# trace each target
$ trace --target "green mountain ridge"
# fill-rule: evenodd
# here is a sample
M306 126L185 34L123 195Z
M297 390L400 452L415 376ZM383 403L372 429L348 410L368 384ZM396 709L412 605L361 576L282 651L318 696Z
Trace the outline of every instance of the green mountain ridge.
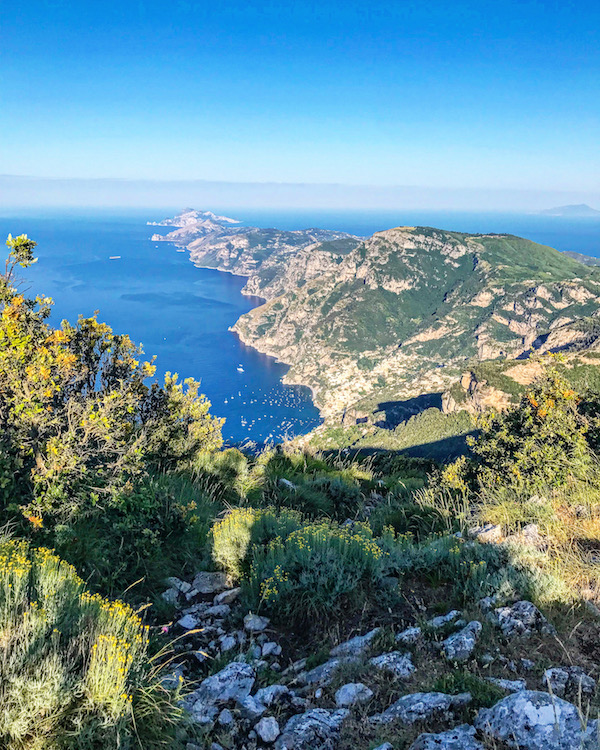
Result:
M351 422L374 413L380 403L446 391L470 364L491 359L513 359L535 348L542 351L569 346L583 335L572 327L577 321L597 315L600 301L600 272L556 250L510 234L469 234L426 227L396 227L363 239L346 234L313 229L293 233L270 229L224 227L213 233L203 234L185 245L193 263L249 276L244 292L262 297L266 302L240 318L233 328L245 343L290 365L285 381L309 386L326 420Z
M305 258L292 258L285 269L286 285L279 277L276 282L277 297L269 297L269 284L261 288L268 301L241 318L234 328L245 342L292 365L285 379L310 385L326 417L341 416L368 396L369 405L379 400L403 399L443 389L468 359L514 358L529 350L543 335L597 311L600 298L600 276L554 250L511 235L469 235L428 228L399 228L378 233L343 256L326 246L320 247L319 277L303 278L295 266L306 266Z

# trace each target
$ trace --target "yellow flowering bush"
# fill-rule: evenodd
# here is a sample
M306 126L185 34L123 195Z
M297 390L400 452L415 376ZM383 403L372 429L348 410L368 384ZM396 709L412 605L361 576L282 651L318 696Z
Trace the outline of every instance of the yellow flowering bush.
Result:
M594 461L587 438L591 425L580 404L580 398L556 369L548 368L543 377L525 391L518 406L502 414L487 415L480 420L481 431L478 437L470 439L472 450L479 464L479 482L482 487L508 487L518 492L530 493L543 492L564 486L573 479L584 478L594 469Z
M0 272L0 507L22 533L56 549L98 583L111 587L95 562L84 569L97 546L107 547L99 557L112 560L124 550L133 562L146 559L172 534L180 535L182 524L163 497L147 489L148 478L170 472L191 470L203 452L216 450L222 443L222 420L211 417L209 401L199 392L199 383L167 373L162 384L147 382L155 373L154 360L144 361L143 351L126 334L118 334L94 315L72 324L64 320L58 329L48 323L52 300L44 298L29 299L18 291L14 274L18 267L32 265L35 243L24 236L7 240L10 250L4 273Z
M374 538L368 524L355 523L351 526L342 526L326 521L307 524L288 535L286 539L276 538L265 549L255 548L250 572L249 587L254 605L276 617L290 617L298 621L330 614L344 605L349 607L363 600L369 588L382 576L386 554Z
M129 747L134 734L136 707L145 701L143 694L152 689L147 653L148 631L131 608L119 601L110 601L88 592L73 568L46 548L31 549L25 541L0 541L0 746L9 750L29 748L62 748ZM158 716L157 721L164 724L165 737L169 736L169 718L165 715L164 721ZM163 712L165 700L155 701L156 714ZM143 747L153 747L152 740Z
M116 334L96 317L80 317L75 325L65 321L56 329L47 322L53 300L43 298L29 299L17 292L14 282L14 267L32 265L34 242L24 237L7 240L10 251L5 273L0 275L0 500L7 504L17 496L29 515L60 523L89 509L89 498L97 492L105 494L151 467L160 470L190 467L200 452L221 447L221 421L209 415L210 403L199 392L199 384L191 379L180 382L177 375L167 374L163 384L145 382L156 373L153 361L143 361L143 351L126 334Z

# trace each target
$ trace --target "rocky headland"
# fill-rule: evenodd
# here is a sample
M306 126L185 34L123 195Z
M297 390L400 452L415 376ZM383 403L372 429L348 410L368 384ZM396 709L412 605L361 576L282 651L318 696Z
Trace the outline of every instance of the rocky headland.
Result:
M424 227L397 227L363 239L342 232L314 229L295 231L232 226L232 220L204 212L187 211L167 223L177 228L164 236L153 237L188 249L193 264L247 276L244 293L262 297L266 302L240 318L233 328L244 342L290 366L284 382L309 386L325 419L331 422L371 419L382 403L411 399L425 393L443 393L462 380L473 364L490 360L514 360L534 352L593 348L600 300L600 273L555 250L512 235L472 235Z

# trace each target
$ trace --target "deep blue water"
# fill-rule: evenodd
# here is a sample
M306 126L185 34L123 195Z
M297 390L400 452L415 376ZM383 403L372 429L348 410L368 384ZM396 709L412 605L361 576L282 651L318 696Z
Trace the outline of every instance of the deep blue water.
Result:
M147 227L146 220L159 220L178 211L173 207L162 210L11 212L11 216L0 216L0 235L26 233L37 241L39 262L25 273L30 294L44 294L55 298L53 321L75 320L79 313L87 316L99 309L100 319L142 343L147 356L157 355L157 376L161 378L166 370L199 379L215 414L226 418L224 434L228 442L275 440L309 431L320 422L307 388L282 386L281 379L287 368L243 345L228 329L238 317L261 302L240 294L244 278L192 266L186 254L165 243L150 243L152 232L168 232L168 228ZM273 212L229 209L217 206L209 208L242 219L244 223L290 229L317 227L342 230L363 236L398 225L427 225L468 232L509 232L564 250L572 250L600 257L600 222L596 219L568 219L530 215L399 211L371 212L344 211L334 212ZM245 372L236 371L240 363Z

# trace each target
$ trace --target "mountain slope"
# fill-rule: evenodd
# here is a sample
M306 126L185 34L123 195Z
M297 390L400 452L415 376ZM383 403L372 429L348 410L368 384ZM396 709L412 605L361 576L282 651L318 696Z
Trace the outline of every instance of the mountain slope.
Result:
M543 350L574 346L589 338L587 331L594 327L600 304L600 271L581 264L564 253L512 235L472 235L424 227L397 227L363 239L343 233L316 229L290 231L221 225L203 212L185 212L172 222L180 227L162 238L187 248L194 264L248 276L244 292L262 297L266 302L240 318L233 328L244 342L292 366L284 381L309 385L325 418L350 422L381 412L383 404L446 391L472 364L489 359L512 359L534 348Z
M518 356L551 330L597 312L600 299L600 275L552 249L511 235L470 235L427 228L402 227L378 233L344 254L326 244L311 253L319 255L320 276L308 279L294 271L306 262L302 254L291 258L284 278L301 280L241 318L234 328L245 342L292 365L285 380L311 385L325 416L341 415L367 398L368 406L375 406L377 399L405 398L440 389L467 360Z
M563 251L563 254L585 265L590 266L600 266L600 258L572 251Z

